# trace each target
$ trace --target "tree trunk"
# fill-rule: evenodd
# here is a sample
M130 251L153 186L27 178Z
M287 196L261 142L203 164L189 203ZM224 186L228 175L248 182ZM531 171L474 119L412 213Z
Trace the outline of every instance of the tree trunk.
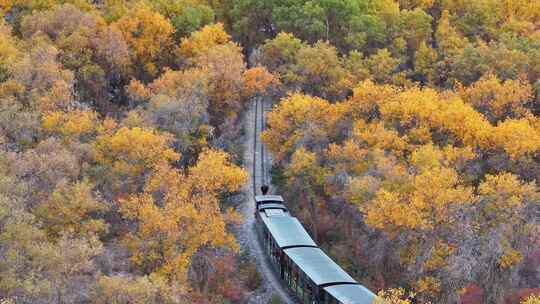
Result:
M318 216L316 208L315 200L313 199L312 195L308 195L308 203L310 210L311 219L311 223L313 234L314 241L317 243L318 241Z

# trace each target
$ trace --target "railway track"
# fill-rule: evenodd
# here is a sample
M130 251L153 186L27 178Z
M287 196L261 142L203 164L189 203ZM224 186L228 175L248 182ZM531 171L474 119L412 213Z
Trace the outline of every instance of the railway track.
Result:
M253 304L266 304L273 297L277 297L282 304L297 304L296 300L292 297L287 289L282 284L279 278L273 269L262 247L256 231L254 216L255 210L254 195L259 193L260 186L264 184L271 184L269 169L271 166L271 159L260 139L260 135L264 128L265 124L265 112L269 109L269 105L261 98L256 98L253 103L252 107L247 112L245 117L246 125L246 129L244 158L245 168L249 170L251 175L251 185L245 187L245 201L241 210L245 220L239 232L239 240L243 249L247 251L252 258L257 263L257 268L262 278L262 287L249 298L248 303Z
M265 121L265 115L268 110L267 103L261 98L257 98L254 105L255 109L254 129L253 144L253 164L252 173L254 171L252 183L253 193L256 194L260 191L260 186L265 185L271 186L271 182L269 170L271 166L271 162L268 156L269 156L260 138L261 133L264 131L266 122Z
M284 302L294 301L287 292L295 293L295 298L304 303L342 303L371 304L375 298L374 294L349 275L322 250L318 246L313 240L297 218L290 214L281 196L276 193L257 193L260 186L270 184L270 177L269 170L271 162L260 139L260 133L264 131L266 106L264 100L255 100L254 132L253 137L252 192L259 195L255 197L255 204L251 203L256 209L256 223L252 230L258 232L256 237L259 250L264 251L265 255L261 257L271 268L269 272L263 272L263 275L271 278Z

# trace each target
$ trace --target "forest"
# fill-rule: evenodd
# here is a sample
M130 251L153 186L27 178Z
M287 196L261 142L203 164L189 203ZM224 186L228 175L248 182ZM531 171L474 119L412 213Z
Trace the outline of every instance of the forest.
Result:
M242 192L249 179L242 160L243 115L255 97L273 100L262 140L273 156L272 182L314 239L349 274L380 296L381 303L540 304L540 0L0 0L0 304L68 303L123 304L161 303L242 304L260 287L262 278L235 236L242 219L237 209L249 199Z

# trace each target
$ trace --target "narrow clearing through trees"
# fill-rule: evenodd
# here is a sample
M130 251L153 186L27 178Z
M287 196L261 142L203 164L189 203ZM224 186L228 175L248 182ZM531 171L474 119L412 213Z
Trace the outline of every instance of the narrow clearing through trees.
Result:
M244 222L239 231L239 240L243 250L246 250L256 263L259 272L262 278L262 286L250 298L248 303L257 303L266 304L274 295L278 297L281 303L290 304L296 303L288 291L281 283L278 277L271 267L261 246L255 228L255 220L254 216L255 210L254 195L259 192L259 188L263 183L270 184L270 177L269 170L271 166L271 160L260 140L260 133L264 126L264 115L270 106L269 102L261 98L256 98L250 108L246 113L244 118L246 131L244 143L244 167L250 172L251 178L250 183L244 187L245 200L241 211L244 217Z

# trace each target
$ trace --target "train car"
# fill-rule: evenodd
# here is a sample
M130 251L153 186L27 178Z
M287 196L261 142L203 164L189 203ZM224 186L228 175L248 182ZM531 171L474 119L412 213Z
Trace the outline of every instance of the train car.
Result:
M371 304L375 298L374 294L357 282L319 248L298 220L289 213L281 196L269 195L262 195L255 198L257 227L263 247L272 265L282 280L303 304Z
M370 290L361 285L356 285L344 284L342 285L336 285L324 287L323 299L322 303L327 304L337 304L341 303L346 304L355 304L372 303L375 296Z
M284 201L282 197L278 195L256 195L255 198L256 207L255 212L256 219L260 209L258 209L262 206L264 207L263 210L266 209L282 209L287 212L287 208L284 205Z
M283 197L279 195L256 195L255 198L256 205L257 207L261 204L273 203L282 204L283 206L284 202Z

